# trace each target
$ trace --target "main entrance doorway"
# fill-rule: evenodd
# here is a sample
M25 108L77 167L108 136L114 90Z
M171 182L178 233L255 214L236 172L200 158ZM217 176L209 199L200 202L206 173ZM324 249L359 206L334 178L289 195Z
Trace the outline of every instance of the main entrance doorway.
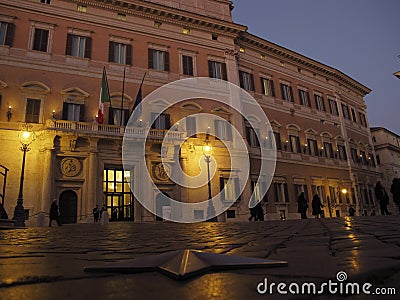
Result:
M65 190L67 191L62 192L59 198L59 202L60 220L62 224L66 224L77 223L77 195L74 191L70 190Z
M124 171L122 167L106 167L104 170L104 181L103 188L104 186L105 205L107 210L110 217L110 221L134 221L133 200L133 196L130 189L129 183L131 179L131 171Z

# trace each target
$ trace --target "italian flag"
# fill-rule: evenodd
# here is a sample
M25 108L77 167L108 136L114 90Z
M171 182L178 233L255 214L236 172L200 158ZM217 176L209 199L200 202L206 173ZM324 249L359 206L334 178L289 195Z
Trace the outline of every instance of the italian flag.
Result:
M103 68L102 83L100 93L99 103L98 116L98 122L99 124L103 124L104 118L104 103L106 102L110 102L109 88L108 85L105 67Z

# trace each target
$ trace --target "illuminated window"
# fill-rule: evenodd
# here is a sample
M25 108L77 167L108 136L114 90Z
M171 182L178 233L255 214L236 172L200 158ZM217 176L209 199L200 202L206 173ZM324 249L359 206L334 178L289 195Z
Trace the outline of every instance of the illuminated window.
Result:
M242 53L245 53L245 48L241 47L240 47L239 51Z
M162 22L156 21L154 23L154 27L156 28L160 28L162 26Z
M46 4L50 4L51 0L41 0L41 3Z
M240 199L240 192L239 179L237 178L230 178L220 177L220 190L222 191L221 196L221 200L224 201L229 202L233 202Z
M77 11L82 12L84 12L84 14L87 10L87 6L83 5L77 5Z
M190 29L188 28L183 28L183 34L190 34Z
M275 93L273 80L271 79L261 78L261 82L262 90L263 94L267 96L275 97Z
M126 15L122 13L118 13L117 16L118 20L124 20L122 21L126 20Z

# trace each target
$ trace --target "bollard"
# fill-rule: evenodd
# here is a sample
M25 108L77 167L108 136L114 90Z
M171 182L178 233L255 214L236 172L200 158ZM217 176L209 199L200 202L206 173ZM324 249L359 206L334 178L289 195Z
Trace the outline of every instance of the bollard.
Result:
M37 226L40 227L45 227L45 220L46 218L44 213L42 212L40 213L38 213L37 218Z
M103 211L101 215L100 223L101 225L105 225L108 224L109 220L109 216L107 211Z

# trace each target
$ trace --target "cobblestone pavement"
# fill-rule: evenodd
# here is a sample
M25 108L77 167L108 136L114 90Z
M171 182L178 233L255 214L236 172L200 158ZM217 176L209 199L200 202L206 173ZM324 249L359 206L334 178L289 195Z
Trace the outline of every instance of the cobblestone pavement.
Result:
M166 223L110 223L104 227L98 224L78 224L47 228L31 228L0 231L0 299L210 299L337 299L340 295L330 296L326 287L325 294L317 296L279 295L275 287L272 296L268 293L261 295L257 292L257 286L267 278L268 283L287 283L286 292L290 283L295 283L301 287L302 283L315 283L318 287L329 280L337 282L337 273L341 271L347 274L346 283L372 283L371 293L377 288L396 288L397 296L400 292L400 216L366 217L275 221L263 222L180 224ZM128 274L84 273L84 267L152 255L187 248L211 252L288 261L289 267L265 269L232 270L204 274L185 281L176 281L158 272ZM394 296L364 296L362 292L353 299L390 299Z

